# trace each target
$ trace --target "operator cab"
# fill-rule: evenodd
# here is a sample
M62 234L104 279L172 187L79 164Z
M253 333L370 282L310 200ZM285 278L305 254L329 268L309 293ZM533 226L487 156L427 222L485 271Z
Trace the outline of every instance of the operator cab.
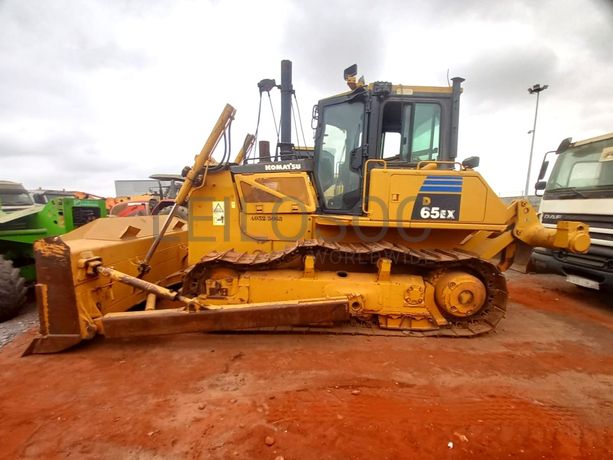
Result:
M380 167L394 168L416 168L419 163L425 161L454 161L456 157L460 86L463 79L453 78L453 87L411 87L382 82L365 85L362 79L356 82L357 66L353 66L345 70L345 79L352 91L320 101L315 111L317 123L314 157L315 167L315 180L320 200L320 207L323 212L346 214L361 214L363 190L366 173L373 168Z

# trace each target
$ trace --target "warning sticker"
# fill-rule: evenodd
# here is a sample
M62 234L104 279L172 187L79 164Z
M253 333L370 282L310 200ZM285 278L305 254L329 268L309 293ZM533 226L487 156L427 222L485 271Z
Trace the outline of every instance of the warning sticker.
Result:
M223 226L225 223L225 203L222 201L212 201L212 210L213 226Z

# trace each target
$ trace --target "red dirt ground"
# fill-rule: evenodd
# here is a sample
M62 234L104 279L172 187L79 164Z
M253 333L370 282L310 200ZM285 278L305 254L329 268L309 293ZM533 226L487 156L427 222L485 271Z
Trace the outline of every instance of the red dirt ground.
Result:
M557 277L510 274L510 310L495 334L471 339L437 339L265 334L210 335L198 334L158 338L96 341L59 355L18 357L35 332L25 333L0 351L0 458L241 458L284 459L519 458L611 458L613 454L613 306L610 297L575 288Z

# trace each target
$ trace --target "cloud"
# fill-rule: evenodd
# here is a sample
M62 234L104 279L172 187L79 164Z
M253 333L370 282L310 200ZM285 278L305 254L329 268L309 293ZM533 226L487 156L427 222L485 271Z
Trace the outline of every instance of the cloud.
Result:
M310 2L297 1L292 3L288 18L282 28L281 45L283 52L296 61L303 63L301 77L312 87L326 91L339 86L337 82L342 78L342 70L355 62L372 73L378 72L383 66L384 55L382 51L385 35L385 25L378 14L372 14L381 11L370 2L362 0L349 3L317 0Z
M466 152L483 155L483 170L493 182L520 182L522 155L527 154L535 100L525 90L535 83L551 85L544 96L535 151L557 145L562 137L598 133L612 129L613 75L613 8L609 0L511 0L507 2L428 0L335 1L264 0L257 2L138 0L29 1L0 0L0 155L3 167L2 179L14 179L37 185L85 189L94 193L111 194L114 178L145 178L153 172L176 172L196 154L225 101L233 103L240 110L233 131L233 145L239 145L247 130L253 131L257 109L256 81L267 76L277 78L280 58L294 60L294 85L299 96L307 137L310 107L317 99L347 90L342 80L342 69L356 62L368 81L383 80L409 84L444 85L446 71L467 78L463 99L460 141ZM275 139L267 101L259 138ZM514 159L517 173L498 172L501 157Z
M38 140L29 140L17 137L11 138L4 136L0 138L0 148L3 163L12 165L9 171L3 170L1 179L19 179L27 188L70 189L94 192L103 188L108 189L112 188L113 179L117 173L132 165L124 160L105 156L94 139L84 133L74 132L67 135L61 133Z
M147 65L147 55L122 47L114 33L113 23L115 16L112 11L99 8L95 2L47 2L43 8L38 2L24 2L10 0L0 4L0 83L4 89L0 94L1 115L10 116L34 112L49 115L50 107L55 106L63 113L71 112L85 102L86 97L81 84L85 74L102 70L129 68L139 68Z
M97 170L110 169L121 167L123 163L122 159L104 157L95 140L85 133L74 132L67 134L61 133L51 136L46 136L40 140L26 140L18 137L10 138L3 136L0 140L0 150L4 159L22 159L24 164L35 173L39 167L41 161L46 161L56 169L72 172L87 169Z
M523 103L518 96L527 94L526 90L537 82L550 83L561 78L563 71L556 53L546 46L529 48L511 46L505 48L485 51L464 64L460 68L460 73L467 78L466 86L470 91L473 102L479 109L486 112Z
M2 179L19 179L29 186L33 184L58 187L69 186L88 185L87 177L100 177L104 170L107 174L122 163L100 147L95 128L88 131L100 121L92 91L100 90L99 75L104 75L107 81L117 74L124 74L145 68L150 62L149 54L122 46L116 25L128 17L121 17L122 10L105 7L103 2L90 1L78 2L24 2L9 0L0 3L0 85L3 89L0 93L0 154L3 166Z

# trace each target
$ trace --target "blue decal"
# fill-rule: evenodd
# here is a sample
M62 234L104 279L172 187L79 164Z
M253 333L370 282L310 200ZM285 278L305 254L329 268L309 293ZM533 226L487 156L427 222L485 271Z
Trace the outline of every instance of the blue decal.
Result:
M462 188L461 186L457 187L447 186L422 186L420 190L420 194L422 192L443 192L456 193L460 193L462 192Z
M425 192L435 192L458 193L462 192L463 177L453 176L427 176L419 191L420 193Z
M464 178L460 176L428 176L427 175L426 180L434 180L432 181L441 180L450 180L457 181L461 182Z
M462 185L462 181L456 181L446 180L434 181L427 179L424 181L424 185L449 185L460 186Z

